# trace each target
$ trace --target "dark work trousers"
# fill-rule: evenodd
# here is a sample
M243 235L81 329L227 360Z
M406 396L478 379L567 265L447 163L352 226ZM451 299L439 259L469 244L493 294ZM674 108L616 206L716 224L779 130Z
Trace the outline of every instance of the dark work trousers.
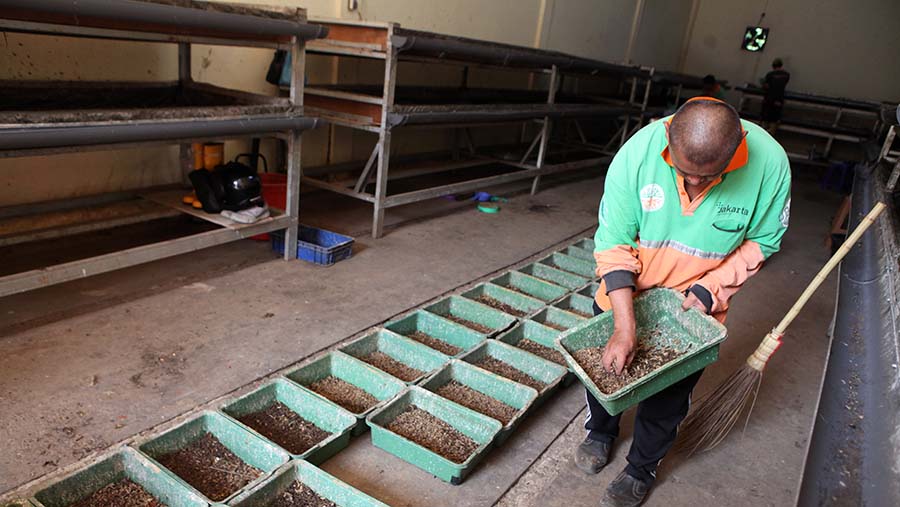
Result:
M676 439L678 426L685 417L689 409L691 393L702 374L701 370L639 403L635 419L633 439L627 458L626 472L630 475L644 481L655 478L657 465L670 449ZM618 436L621 414L613 416L608 413L589 391L586 391L589 413L585 426L591 439L611 443ZM593 308L596 316L603 312L595 303Z

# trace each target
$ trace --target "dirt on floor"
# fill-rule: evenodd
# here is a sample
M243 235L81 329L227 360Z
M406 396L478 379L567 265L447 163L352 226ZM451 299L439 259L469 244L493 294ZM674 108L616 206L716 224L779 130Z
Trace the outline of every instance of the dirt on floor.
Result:
M603 369L602 360L604 348L588 348L577 351L573 354L575 359L601 391L606 394L611 394L652 372L669 362L683 355L683 353L668 347L656 347L645 345L640 338L639 343L633 359L630 365L624 369L620 376Z
M424 375L426 373L399 362L381 351L377 351L360 358L367 363L405 382L410 382Z
M489 334L495 330L493 329L478 323L459 317L449 314L442 316L457 323L483 334Z
M438 389L436 393L441 396L499 421L505 426L518 413L517 409L495 398L489 396L458 382L453 380Z
M221 501L262 475L262 471L245 463L225 446L213 434L207 433L178 451L158 456L156 460L213 501Z
M343 407L348 410L356 414L362 413L378 403L378 399L373 396L364 390L354 385L333 376L328 376L309 385L310 389Z
M456 346L429 335L420 331L416 331L405 336L442 353L450 356L454 356L458 354L462 351L462 348Z
M123 480L107 485L85 498L69 505L68 507L167 507L155 498L140 485L124 478Z
M516 317L522 317L526 315L526 313L496 299L486 295L481 295L475 300L481 303Z
M320 496L310 488L298 481L295 481L272 502L268 504L268 507L339 507L335 503Z
M470 457L479 446L475 441L459 432L450 425L418 407L411 406L388 424L387 429L412 441L456 463L463 463Z
M506 363L492 357L488 357L474 364L475 365L501 376L519 383L533 388L540 392L547 384L536 379Z
M566 362L562 354L559 351L526 338L519 341L516 346L521 349L553 362L562 365L566 365Z
M237 418L241 422L253 429L292 454L301 454L330 436L330 434L302 417L280 402L276 402L262 410L247 414Z

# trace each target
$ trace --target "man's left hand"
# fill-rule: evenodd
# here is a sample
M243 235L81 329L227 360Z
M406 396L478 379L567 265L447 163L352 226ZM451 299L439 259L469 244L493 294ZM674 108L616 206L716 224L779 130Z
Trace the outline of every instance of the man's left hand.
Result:
M682 308L685 312L691 308L695 308L702 313L707 313L706 307L702 301L698 298L690 291L682 305Z

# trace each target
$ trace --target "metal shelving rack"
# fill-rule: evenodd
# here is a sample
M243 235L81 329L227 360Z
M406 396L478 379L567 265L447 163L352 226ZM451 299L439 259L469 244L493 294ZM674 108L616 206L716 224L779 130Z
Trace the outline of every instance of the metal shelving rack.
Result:
M178 44L178 82L171 85L178 92L201 93L215 101L212 105L202 103L197 107L139 107L106 110L74 105L64 111L40 109L0 113L0 158L54 154L83 150L119 149L133 146L181 144L181 165L188 171L191 167L190 143L264 135L281 138L287 142L287 209L257 223L243 226L181 204L181 191L147 194L145 198L219 225L220 229L6 276L0 278L0 296L18 293L217 245L276 230L286 230L285 259L295 259L298 230L301 131L315 126L320 120L302 117L305 41L323 36L328 29L306 23L305 9L274 10L251 6L177 0L166 2L146 2L126 0L6 0L0 4L0 29L14 32ZM191 81L191 43L283 49L291 52L294 63L289 98L268 97L214 87ZM115 83L70 83L74 86L96 86L98 94L117 89ZM22 87L35 86L35 82L26 82ZM144 83L151 88L161 83ZM47 83L49 89L61 83Z
M879 136L884 126L880 116L882 104L874 102L794 92L786 92L783 118L778 126L779 130L824 139L825 145L821 154L824 159L829 160L834 141L839 141L856 144ZM765 95L763 88L747 84L735 88L742 93L738 109L742 117L759 121L762 101ZM810 154L789 152L788 155L794 160L809 160Z
M524 179L532 179L532 194L538 190L541 176L598 165L608 156L549 164L547 160L551 121L556 119L586 117L626 118L636 109L630 105L593 103L583 104L559 103L557 95L564 74L594 75L607 73L636 77L645 75L646 70L577 57L560 53L402 28L398 24L316 19L329 29L328 37L309 43L307 49L310 53L383 61L384 76L376 92L351 86L306 86L305 101L308 112L326 119L334 125L376 133L379 139L353 185L345 185L326 180L327 169L304 175L303 183L371 203L374 207L372 233L375 238L382 236L385 209L441 196ZM397 86L397 69L400 62L434 63L463 66L514 69L546 77L549 83L543 96L526 102L499 99L469 103L403 103L405 89ZM467 153L461 158L455 146L453 160L414 167L402 174L390 174L390 153L392 130L401 126L407 128L454 128ZM468 127L502 123L515 124L534 122L540 127L521 159L514 160L477 153ZM510 172L391 195L387 191L388 181L396 178L438 173L496 163L514 170ZM374 191L367 191L374 171ZM334 172L346 170L346 165L334 168Z

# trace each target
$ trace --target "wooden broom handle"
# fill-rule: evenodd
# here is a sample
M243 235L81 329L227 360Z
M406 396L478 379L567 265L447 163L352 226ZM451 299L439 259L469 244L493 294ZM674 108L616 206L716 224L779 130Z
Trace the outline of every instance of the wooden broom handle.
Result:
M773 331L775 335L780 337L791 323L814 293L830 273L843 259L858 240L884 210L886 206L879 201L856 227L838 250L818 273L789 311Z

